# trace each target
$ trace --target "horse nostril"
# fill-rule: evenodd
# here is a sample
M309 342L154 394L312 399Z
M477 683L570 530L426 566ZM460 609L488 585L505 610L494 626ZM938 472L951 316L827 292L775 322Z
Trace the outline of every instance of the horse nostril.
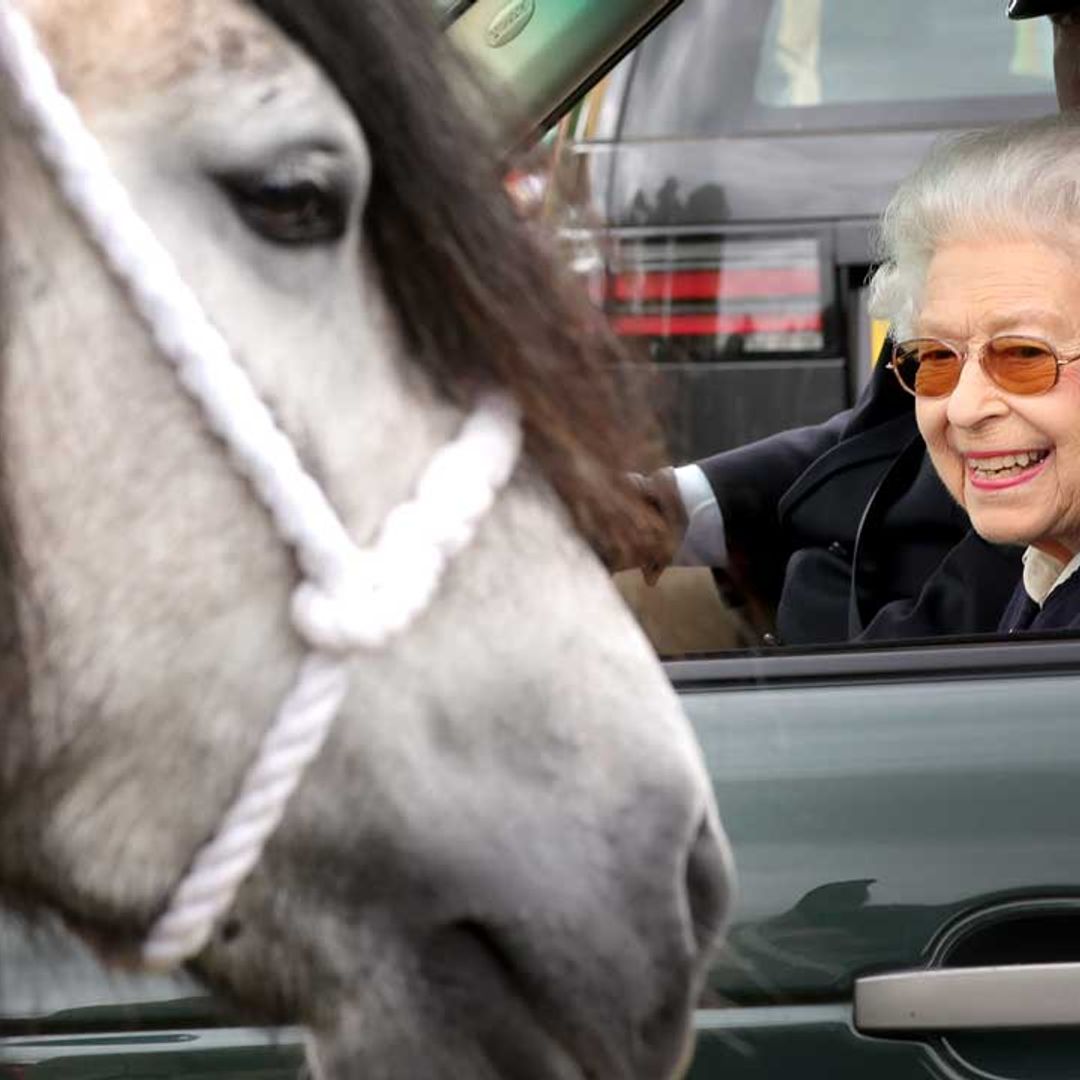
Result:
M430 975L443 986L462 982L468 985L470 979L474 979L479 971L486 972L488 979L503 985L504 989L518 981L516 968L507 951L490 928L479 919L462 918L444 927L430 939L424 954L425 967Z
M567 1051L562 1045L556 1021L564 1002L558 998L555 1007L529 973L528 965L515 958L513 940L503 938L498 928L478 919L462 918L442 927L430 937L422 956L422 967L429 984L438 991L439 1011L455 1030L470 1030L482 1046L488 1067L483 1069L483 1076L513 1077L517 1080L544 1080L569 1075Z
M687 900L696 943L702 952L713 943L722 925L726 904L727 874L722 847L707 816L702 822L688 853L685 875Z

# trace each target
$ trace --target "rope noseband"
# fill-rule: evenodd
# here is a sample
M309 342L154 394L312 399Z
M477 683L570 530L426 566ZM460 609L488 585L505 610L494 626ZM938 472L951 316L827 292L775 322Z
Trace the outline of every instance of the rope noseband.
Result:
M200 406L207 422L268 512L281 539L292 549L302 580L292 597L291 623L308 648L293 689L285 698L216 833L199 852L141 947L141 961L152 969L170 969L201 952L275 830L308 764L319 754L347 691L349 653L380 647L409 627L431 602L449 560L466 547L515 469L523 445L519 409L505 394L484 396L456 439L436 453L420 479L413 498L390 513L372 547L358 548L316 481L303 468L291 442L277 424L170 256L137 212L99 145L62 89L26 18L7 0L0 0L0 68L6 71L40 155L67 202L130 299L183 388Z

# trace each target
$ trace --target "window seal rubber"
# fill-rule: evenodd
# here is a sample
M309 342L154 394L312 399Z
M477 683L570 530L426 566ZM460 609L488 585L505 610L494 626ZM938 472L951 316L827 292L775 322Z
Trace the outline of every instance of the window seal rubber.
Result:
M1080 637L1073 631L1020 640L991 637L957 639L926 639L916 642L895 642L806 648L761 648L698 658L664 661L665 670L677 690L687 692L734 686L903 681L966 677L981 678L1080 672Z

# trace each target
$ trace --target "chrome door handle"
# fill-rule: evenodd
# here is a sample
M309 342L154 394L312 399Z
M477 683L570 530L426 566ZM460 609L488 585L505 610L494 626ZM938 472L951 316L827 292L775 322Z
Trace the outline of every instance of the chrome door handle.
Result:
M863 1032L928 1032L1009 1028L1015 1029L1080 1026L1080 963L1064 963L923 970L862 978L855 982L854 1007L854 1027Z

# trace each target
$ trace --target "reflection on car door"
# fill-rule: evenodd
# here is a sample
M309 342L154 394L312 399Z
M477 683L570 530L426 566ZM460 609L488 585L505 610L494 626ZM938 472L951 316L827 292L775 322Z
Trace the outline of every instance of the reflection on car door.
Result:
M1021 1079L1080 1076L1080 993L1062 1003L1052 995L1054 979L1079 977L1080 943L1080 813L1076 809L1080 756L1080 641L899 648L677 663L669 669L702 742L740 874L739 901L730 940L711 977L692 1078L810 1077L857 1078L989 1076ZM922 973L898 987L907 997L884 999L871 977L900 972ZM960 978L954 990L928 1000L925 974L947 969ZM1009 970L988 975L997 999L973 996L971 970L1003 965ZM1028 988L1012 990L1025 965L1039 965ZM1074 1026L1061 1027L1061 1008Z
M303 1034L295 1028L271 1030L248 1027L207 996L201 987L184 974L148 975L105 969L87 948L57 924L38 919L31 928L16 916L0 913L0 1080L137 1080L180 1080L196 1076L261 1080L297 1080L303 1063Z

